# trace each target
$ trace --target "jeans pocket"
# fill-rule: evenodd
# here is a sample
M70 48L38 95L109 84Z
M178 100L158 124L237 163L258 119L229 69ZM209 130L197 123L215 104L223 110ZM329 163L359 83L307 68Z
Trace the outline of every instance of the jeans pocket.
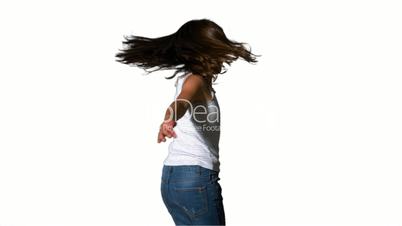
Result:
M207 189L206 185L194 186L190 187L181 185L173 187L173 198L175 203L180 206L183 210L190 218L194 218L208 212L208 198Z

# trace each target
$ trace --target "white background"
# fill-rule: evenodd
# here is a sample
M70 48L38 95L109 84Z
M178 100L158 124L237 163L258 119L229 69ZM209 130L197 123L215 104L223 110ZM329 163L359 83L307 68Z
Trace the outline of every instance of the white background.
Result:
M156 144L157 134L164 112L174 95L174 80L163 79L174 71L157 72L146 76L143 70L115 62L114 55L122 45L123 35L133 34L152 37L157 37L173 33L189 19L209 18L219 24L230 39L249 43L254 53L263 55L255 66L240 60L233 63L226 74L220 76L215 87L220 104L222 121L220 151L222 192L228 225L402 225L402 142L402 78L402 1L343 0L331 1L133 1L16 1L0 2L0 225L174 225L160 196L160 177L168 143Z

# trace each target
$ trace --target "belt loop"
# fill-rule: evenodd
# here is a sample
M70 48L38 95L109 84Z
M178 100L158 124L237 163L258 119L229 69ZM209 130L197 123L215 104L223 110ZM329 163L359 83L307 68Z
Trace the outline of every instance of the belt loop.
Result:
M214 171L212 170L209 172L210 176L210 180L215 180L213 181L217 180L218 174Z

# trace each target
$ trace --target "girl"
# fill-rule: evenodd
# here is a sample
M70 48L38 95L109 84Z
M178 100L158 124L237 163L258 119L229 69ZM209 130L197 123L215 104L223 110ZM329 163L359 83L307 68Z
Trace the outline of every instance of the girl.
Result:
M257 62L253 53L245 48L242 43L229 40L220 26L208 19L186 21L174 34L156 38L150 38L139 36L125 37L123 44L128 46L116 55L117 61L126 64L138 66L145 70L156 67L154 71L164 69L174 69L175 73L167 79L174 78L179 72L183 73L175 80L176 91L174 100L167 109L157 137L157 143L166 142L166 138L173 138L168 147L168 155L164 161L161 179L161 196L166 207L176 225L225 225L225 217L221 187L218 182L220 169L219 152L220 122L220 108L212 84L217 79L217 75L225 73L223 63L230 64L239 58L251 63Z

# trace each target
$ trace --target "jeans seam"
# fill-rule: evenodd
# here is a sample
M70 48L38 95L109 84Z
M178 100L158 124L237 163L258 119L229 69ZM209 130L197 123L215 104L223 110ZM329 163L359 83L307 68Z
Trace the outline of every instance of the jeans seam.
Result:
M173 200L173 202L181 208L185 213L188 216L193 220L193 219L197 218L197 217L207 213L209 210L208 192L207 187L206 185L200 187L203 187L203 198L205 205L205 207L201 210L195 213L193 213L177 202L177 200ZM189 189L174 189L176 188L172 189L178 192L187 192L185 191Z

